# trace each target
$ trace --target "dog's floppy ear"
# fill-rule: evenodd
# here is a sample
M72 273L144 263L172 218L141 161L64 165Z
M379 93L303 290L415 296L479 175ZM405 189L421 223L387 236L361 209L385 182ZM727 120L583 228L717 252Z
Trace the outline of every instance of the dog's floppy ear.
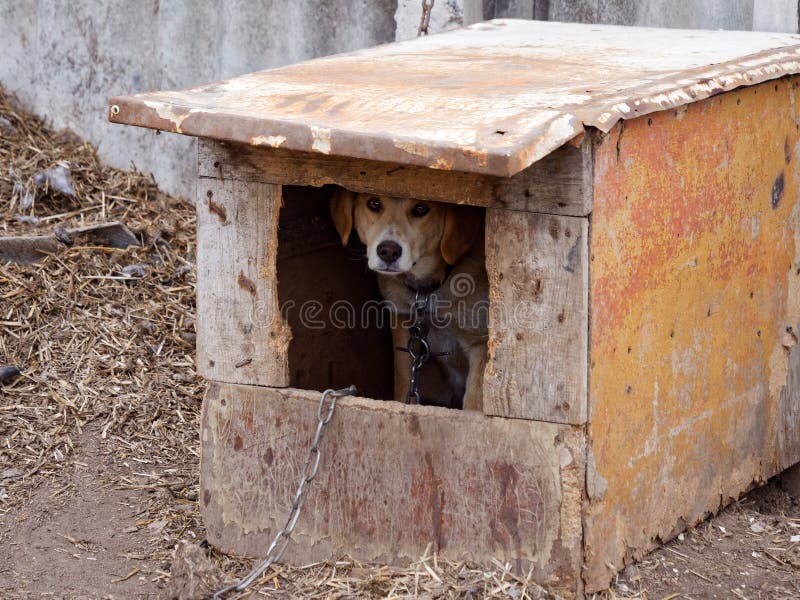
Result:
M339 187L336 191L330 201L330 213L336 229L340 236L343 246L347 245L353 226L353 216L355 193Z
M471 247L480 234L480 228L482 224L481 211L477 208L447 204L446 208L444 228L440 246L440 250L443 258L450 265L456 264L460 259Z

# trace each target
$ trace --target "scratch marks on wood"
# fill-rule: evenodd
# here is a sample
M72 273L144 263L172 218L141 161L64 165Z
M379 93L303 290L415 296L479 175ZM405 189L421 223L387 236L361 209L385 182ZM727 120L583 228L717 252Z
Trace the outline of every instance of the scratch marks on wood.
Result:
M577 427L510 419L489 419L480 415L427 407L408 407L395 403L342 397L323 443L321 469L295 534L308 542L291 546L287 559L292 562L315 561L343 548L358 559L401 562L416 559L429 543L456 559L472 560L493 556L532 568L537 581L573 586L578 579L581 551L580 502L563 504L562 496L580 497L580 489L565 491L561 482L566 477L579 486L583 480L583 431ZM283 508L291 499L315 420L318 398L315 392L212 383L203 406L201 496L210 541L219 548L248 554L260 552L285 517Z

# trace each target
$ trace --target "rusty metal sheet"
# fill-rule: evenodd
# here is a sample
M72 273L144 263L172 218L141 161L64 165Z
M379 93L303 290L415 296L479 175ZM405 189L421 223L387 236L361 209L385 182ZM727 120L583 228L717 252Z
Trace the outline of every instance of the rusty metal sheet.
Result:
M406 563L417 560L429 548L453 560L487 561L490 556L509 562L513 567L571 598L577 594L581 563L581 503L584 471L585 435L583 428L513 419L491 419L475 413L343 397L321 443L321 464L286 557L288 561L302 564L346 554L358 560ZM319 398L317 392L211 383L203 405L200 503L210 542L223 550L259 556L272 539L276 527L283 526L313 432Z
M726 90L800 72L800 36L766 33L635 28L516 20L495 20L452 32L268 70L181 91L138 94L110 99L110 121L187 134L264 146L504 176L512 176L568 141L589 125L608 132L617 121L683 105Z
M584 523L587 591L604 589L616 569L731 501L752 486L800 460L800 391L796 332L800 324L800 88L800 77L791 77L727 94L672 111L618 124L596 150L594 206L591 241L590 457L587 478L588 506Z

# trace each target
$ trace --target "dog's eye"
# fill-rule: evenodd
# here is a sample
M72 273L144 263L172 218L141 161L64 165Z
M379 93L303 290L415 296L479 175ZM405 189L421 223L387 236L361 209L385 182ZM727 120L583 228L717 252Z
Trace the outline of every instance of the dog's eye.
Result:
M368 209L374 212L379 212L382 206L381 201L377 198L373 197L368 200L367 205Z
M423 216L429 212L429 205L422 203L417 203L412 209L411 214L418 217Z

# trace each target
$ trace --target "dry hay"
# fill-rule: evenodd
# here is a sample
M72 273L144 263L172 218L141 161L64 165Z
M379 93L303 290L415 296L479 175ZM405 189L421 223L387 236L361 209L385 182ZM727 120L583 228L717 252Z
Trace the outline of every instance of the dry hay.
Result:
M200 403L204 385L194 370L195 215L193 205L160 192L151 179L141 174L109 168L99 163L94 149L68 132L54 132L41 120L16 108L0 89L0 236L39 234L63 228L120 220L136 234L142 245L124 250L74 245L33 265L0 264L0 367L15 365L22 375L0 389L0 517L29 499L36 488L46 482L56 485L54 501L72 489L68 468L83 435L99 436L105 452L134 469L104 473L113 488L152 491L139 523L159 534L145 550L148 558L161 566L145 574L167 585L173 547L189 533L203 532L197 507ZM524 598L551 597L527 578L519 578L504 564L482 569L468 564L446 562L429 553L407 569L364 564L348 559L294 568L276 564L254 587L251 597L310 598L467 598L471 597ZM254 559L224 556L208 550L215 566L228 583L246 574ZM60 167L68 174L74 193L36 174ZM179 554L198 555L184 544ZM184 580L175 591L188 589Z
M445 561L428 551L419 560L408 567L400 568L383 565L363 564L347 558L295 568L278 565L274 566L254 584L254 590L239 597L251 600L259 598L361 599L384 598L389 599L416 598L424 600L445 599L513 598L517 600L550 600L557 597L532 582L530 573L526 576L515 575L510 566L496 562L483 569L469 563Z
M140 466L136 479L119 475L110 484L119 489L159 489L169 494L153 494L141 523L164 522L161 540L148 551L167 562L174 540L196 522L198 414L203 385L193 368L194 332L194 210L189 204L161 193L147 176L101 166L92 147L68 133L51 131L42 121L20 111L0 92L0 235L40 234L60 226L74 226L118 220L129 225L143 244L126 250L74 246L32 265L0 264L0 365L15 365L23 375L0 390L0 516L29 498L34 489L45 481L57 482L59 496L73 487L66 473L78 441L87 429L102 437L104 450ZM35 183L36 173L59 166L68 167L75 194L69 195ZM130 265L144 265L145 272L142 278L128 278L121 270ZM25 193L36 194L31 207L21 212L20 202ZM183 502L192 510L174 510Z

